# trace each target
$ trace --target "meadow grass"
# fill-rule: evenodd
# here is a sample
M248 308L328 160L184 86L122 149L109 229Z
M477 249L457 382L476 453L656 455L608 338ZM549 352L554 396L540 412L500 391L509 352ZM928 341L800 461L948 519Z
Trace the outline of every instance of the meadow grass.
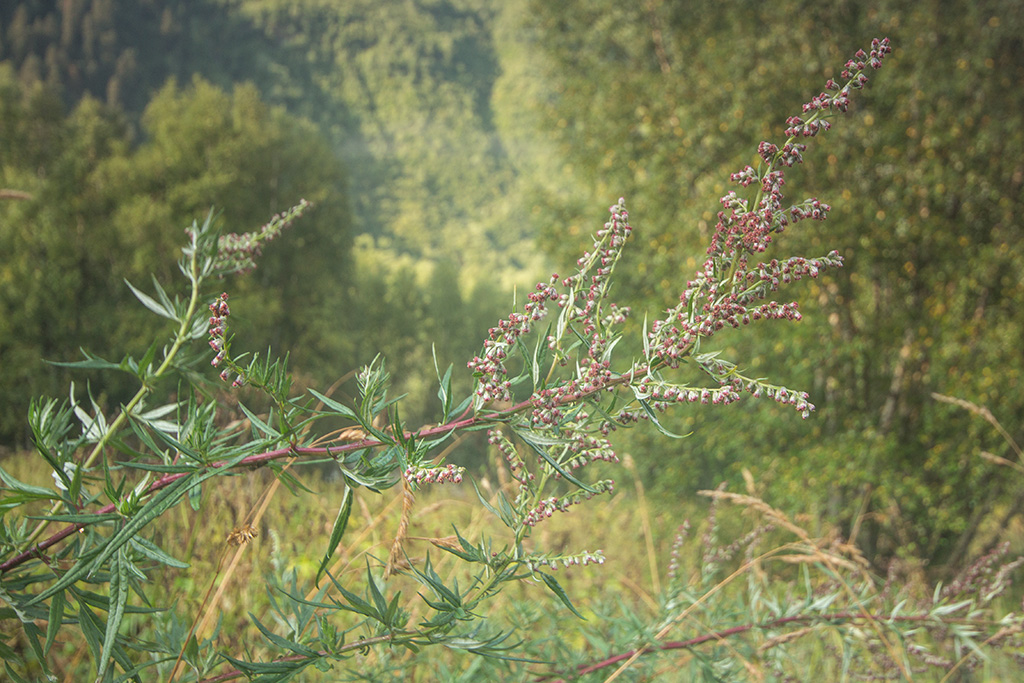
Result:
M512 641L525 641L514 655L549 662L545 664L490 660L443 647L419 653L375 647L323 673L310 669L295 680L442 681L502 680L541 681L547 671L572 671L628 650L621 643L642 647L646 642L682 639L714 630L730 603L666 621L665 593L670 581L673 538L685 520L693 529L676 553L674 574L685 579L693 593L740 590L751 585L744 574L770 573L794 586L805 580L826 584L822 577L802 570L809 563L792 557L779 563L745 563L743 558L724 558L718 577L701 583L710 544L727 545L748 532L759 514L781 514L754 498L732 493L740 508L718 511L716 538L709 538L707 498L650 497L627 458L617 494L603 505L581 506L538 525L530 542L551 550L603 549L607 559L603 566L560 568L555 574L584 620L562 607L539 581L514 582L488 604L485 615L493 626L516 631ZM173 614L154 619L141 614L133 619L128 633L141 640L157 638L160 628L192 628L203 638L215 636L219 651L269 661L273 652L254 625L253 616L272 628L287 627L272 609L275 582L316 598L311 588L337 509L342 484L328 472L314 468L299 477L317 495L293 495L265 469L214 481L203 492L202 514L184 504L155 522L155 540L167 553L190 564L188 569L161 568L146 592L153 604L174 604ZM427 487L416 494L408 519L403 558L420 567L427 556L441 577L466 576L463 566L441 547L453 542L453 524L470 541L490 536L499 549L508 531L481 506L471 484ZM401 522L404 495L391 489L380 496L360 496L341 548L336 551L330 570L345 586L365 584L368 566L378 581ZM784 646L792 680L838 680L843 676L835 661L845 635L838 629L795 629L782 636L760 638L760 648ZM596 671L577 680L690 680L702 648L733 648L727 638L716 643L638 658L618 675L614 666ZM90 676L88 649L77 630L65 630L53 654L53 668L69 682ZM43 486L48 484L32 453L6 457L4 468L23 481ZM996 657L962 680L1009 681L1017 674L1012 662ZM786 518L769 531L761 550L786 546L788 536L807 532ZM387 591L411 596L424 588L399 570L387 580ZM731 652L747 670L749 680L775 680L758 660ZM492 498L505 477L483 474L476 478L481 495ZM925 594L931 589L921 573L908 574L903 592ZM430 616L425 604L410 600L410 623ZM152 680L175 680L166 664ZM359 637L358 615L351 615L347 628L355 628L352 639ZM922 671L912 680L943 680Z

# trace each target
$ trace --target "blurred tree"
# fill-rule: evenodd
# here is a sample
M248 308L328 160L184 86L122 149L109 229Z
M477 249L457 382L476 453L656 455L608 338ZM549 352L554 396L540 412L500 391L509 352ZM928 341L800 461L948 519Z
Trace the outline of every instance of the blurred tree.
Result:
M0 293L5 324L0 340L4 439L17 432L29 395L54 391L55 369L41 370L40 359L62 360L80 346L102 355L120 353L137 345L147 332L137 327L146 319L121 280L127 279L146 290L151 272L164 281L174 281L183 228L217 206L229 231L248 232L305 196L317 208L296 225L288 238L269 248L255 277L224 285L238 301L237 328L246 337L292 349L295 361L310 372L326 359L351 358L352 345L340 328L326 335L320 320L344 319L347 304L342 293L350 274L348 255L349 236L342 169L312 125L262 103L254 87L241 85L229 94L198 78L185 90L170 82L154 99L143 116L143 143L132 148L120 116L94 99L84 98L66 118L54 90L41 85L21 90L7 68L2 81L5 106L0 112L13 142L3 160L3 186L18 186L34 195L32 201L0 204L0 244L11 258L3 264Z

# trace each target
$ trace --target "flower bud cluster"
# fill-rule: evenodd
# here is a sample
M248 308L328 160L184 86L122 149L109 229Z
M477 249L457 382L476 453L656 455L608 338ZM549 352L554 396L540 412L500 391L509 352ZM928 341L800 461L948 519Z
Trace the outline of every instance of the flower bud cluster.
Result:
M746 272L738 271L738 280L745 283L747 288L736 296L736 300L743 304L766 298L769 292L774 292L782 285L807 277L816 278L825 270L842 267L843 258L834 250L825 256L816 258L791 257L780 262L774 259L766 263L760 263ZM744 324L762 317L779 317L764 315L768 312L763 305L759 311L743 311L740 321ZM799 315L796 311L796 303L788 304L789 312L782 317L800 320Z
M825 220L829 211L831 211L831 206L823 203L814 197L806 200L801 204L792 206L789 210L790 216L790 222L795 223L804 219L810 218L814 220Z
M747 380L744 386L745 390L755 398L765 397L781 405L793 407L805 420L815 409L815 405L811 403L807 392L789 389L783 386L778 386L757 382L753 380Z
M632 231L624 204L624 199L620 198L618 203L609 207L611 218L595 236L592 252L587 252L577 261L578 271L575 275L565 278L562 283L575 296L567 296L560 301L560 306L570 306L569 319L574 322L583 322L583 335L592 335L597 329L598 321L617 323L624 321L630 309L610 304L607 316L602 320L600 306L604 300L610 276ZM587 294L582 294L585 286Z
M211 313L209 320L209 345L217 353L211 361L212 367L219 367L227 357L226 326L230 311L227 301L228 293L223 293L208 306ZM225 367L220 374L220 379L226 382L230 379L232 372L231 368ZM236 374L235 378L232 383L232 387L239 387L245 382L241 374Z
M885 55L892 52L888 38L874 38L871 43L870 54L865 53L862 49L857 51L853 59L847 61L844 70L841 74L842 79L852 79L855 75L852 71L861 72L868 66L876 70L880 68ZM867 82L867 78L860 74L861 78L855 78L859 85L852 86L859 89ZM863 60L868 59L867 65Z
M526 560L526 565L531 572L537 571L543 568L547 568L551 570L557 570L560 565L565 568L576 566L586 566L590 564L596 564L601 565L605 563L605 558L601 550L594 551L585 551L572 555L547 556L543 557L534 557Z
M209 343L216 355L211 362L211 366L218 367L226 356L225 345L226 322L230 312L228 304L228 293L223 293L209 305L210 313L208 333L210 338Z
M668 311L667 317L652 324L648 339L648 359L675 368L704 339L727 327L737 327L762 318L801 319L795 303L781 304L774 301L758 306L752 304L784 284L805 276L816 277L825 268L842 266L842 259L835 251L820 259L793 258L782 263L774 260L748 269L748 257L765 251L775 235L788 225L805 219L824 220L832 207L813 198L793 206L787 212L782 210L784 175L781 169L801 162L806 145L794 142L792 137L811 137L830 127L824 116L848 111L850 90L862 87L866 79L862 72L868 66L878 68L885 55L891 52L888 39L874 39L870 54L860 51L847 64L842 76L848 83L841 87L830 79L826 84L826 90L803 105L802 115L788 118L786 133L790 138L781 148L769 142L759 143L758 154L765 165L759 172L749 165L729 177L741 187L759 186L753 204L732 190L720 199L722 205L705 261L680 297L680 304ZM688 400L692 394L682 392L669 396L669 401Z
M603 421L600 426L600 430L603 435L607 436L619 426L626 426L641 422L639 421L649 419L647 413L642 410L632 410L625 407L614 416L614 421Z
M592 498L595 493L611 493L614 489L614 480L603 480L594 483L591 487L595 492L580 489L569 492L561 497L549 497L538 502L534 508L528 511L524 517L523 524L531 528L540 522L553 516L555 512L565 512L571 506Z
M851 89L862 89L869 79L863 72L869 66L875 69L880 68L884 56L892 51L888 39L875 39L872 42L871 50L869 54L859 49L853 58L847 61L840 77L848 82L845 86L841 86L830 78L826 83L826 90L802 105L802 113L812 115L806 122L801 116L790 117L787 121L788 127L784 133L789 137L801 136L808 137L830 128L830 123L820 118L832 112L846 113L850 103L849 97Z
M619 459L610 442L606 438L594 436L583 431L583 425L579 424L572 430L568 447L572 456L566 464L568 469L575 470L593 462L600 461L618 463ZM581 422L586 420L582 417Z
M787 127L784 133L787 137L794 137L798 136L809 137L817 135L817 133L826 131L832 126L829 121L822 119L812 119L805 122L800 116L792 116L786 119Z
M255 268L256 260L261 254L263 244L273 240L309 209L313 205L305 199L301 199L297 205L272 217L270 221L255 231L241 234L233 233L222 235L218 241L218 251L214 262L216 270L222 275L250 271Z
M668 569L668 576L671 581L680 578L678 573L681 565L681 554L683 544L689 535L690 527L689 520L685 520L678 528L671 547L670 557Z
M1002 593L1009 584L1009 573L1023 562L1024 558L1020 558L1000 566L999 564L1006 556L1010 548L1009 541L996 546L973 562L959 573L939 594L941 600L955 600L968 595L981 595L988 602Z
M651 402L652 408L664 412L671 403L699 403L703 405L726 405L738 401L741 397L736 388L730 385L726 385L716 388L689 388L681 389L671 388L662 395L660 400L654 398Z
M440 484L448 482L455 483L461 483L466 468L450 464L443 467L431 467L427 468L419 466L411 465L404 471L403 476L408 483L412 484L429 484L433 483Z
M520 338L531 330L533 323L543 318L547 313L546 302L551 301L559 301L559 295L552 283L537 283L535 291L530 293L523 313L511 313L507 319L499 321L498 326L489 329L488 338L484 343L483 356L476 356L466 364L478 378L478 386L475 393L484 402L495 400L508 401L512 399L510 388L512 383L506 378L508 373L504 363L510 350ZM557 276L553 276L553 280L557 280Z
M798 392L782 386L771 385L760 380L750 379L738 373L735 364L718 358L711 354L703 354L695 359L704 371L718 382L724 390L730 390L734 392L746 392L757 398L766 397L783 405L792 406L806 419L815 408L809 401L809 395L805 392Z
M488 443L497 447L507 463L511 477L522 485L526 485L527 481L532 481L535 477L533 473L526 469L525 464L514 444L498 429L493 428L488 431Z

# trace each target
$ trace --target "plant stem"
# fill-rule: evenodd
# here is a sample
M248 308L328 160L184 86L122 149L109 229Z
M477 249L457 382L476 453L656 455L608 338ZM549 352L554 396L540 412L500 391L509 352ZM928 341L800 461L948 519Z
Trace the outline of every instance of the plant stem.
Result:
M199 273L196 252L193 248L189 262L191 291L188 308L182 317L172 345L161 364L154 373L143 378L141 387L100 437L89 455L80 466L87 469L92 466L100 456L112 437L119 431L129 416L152 390L152 383L164 375L172 363L174 358L188 338L200 296L200 289L203 278ZM30 546L39 538L51 522L43 519L35 528L27 538L26 547ZM59 501L52 505L48 514L55 514L63 503ZM149 494L155 490L151 486Z

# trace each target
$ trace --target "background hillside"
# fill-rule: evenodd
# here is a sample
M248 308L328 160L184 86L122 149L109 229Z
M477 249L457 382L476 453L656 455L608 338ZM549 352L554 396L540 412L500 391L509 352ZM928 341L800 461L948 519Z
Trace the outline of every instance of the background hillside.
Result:
M839 248L848 265L832 277L791 288L806 314L801 326L763 327L722 352L753 372L810 391L819 410L808 422L753 401L668 426L694 436L655 454L642 430L624 437L640 468L669 495L684 496L749 468L774 502L851 526L864 514L860 541L880 559L904 553L940 566L961 564L968 549L984 549L1020 525L1024 487L978 457L982 451L1017 458L987 422L931 396L937 392L985 405L1021 443L1024 284L1021 245L1024 202L1024 10L1013 1L818 3L440 1L92 0L80 2L6 2L0 9L0 189L26 193L0 200L0 438L11 448L27 444L24 416L31 395L63 395L68 375L40 361L73 359L79 347L113 358L145 339L148 321L123 284L171 272L184 226L216 206L229 230L248 231L305 196L318 208L270 248L256 277L229 283L240 343L291 351L293 366L310 385L326 386L381 351L403 390L424 398L432 393L431 345L459 370L518 289L570 266L614 198L625 196L638 229L618 293L629 304L653 314L672 303L700 259L729 173L752 161L758 140L778 138L784 122L848 54L876 35L888 35L896 47L892 65L792 176L795 194L820 197L835 207L829 222L794 229L779 246L786 253L817 255ZM114 406L123 388L104 386L102 400Z

